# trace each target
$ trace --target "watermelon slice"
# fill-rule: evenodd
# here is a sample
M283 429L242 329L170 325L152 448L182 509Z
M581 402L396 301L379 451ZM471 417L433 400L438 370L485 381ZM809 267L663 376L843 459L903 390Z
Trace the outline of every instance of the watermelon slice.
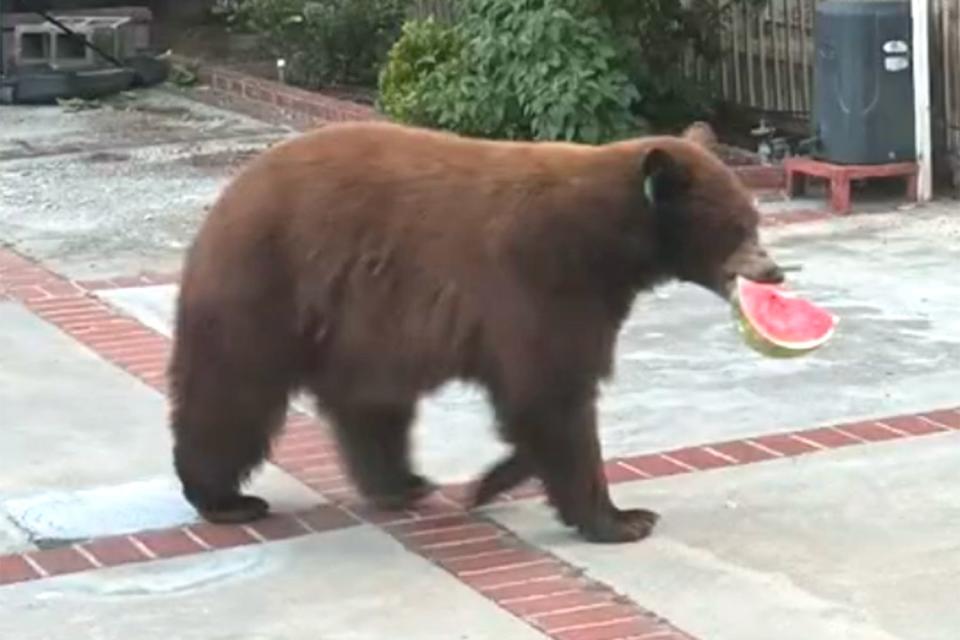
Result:
M810 353L825 344L832 336L839 319L827 311L779 286L758 283L739 276L732 302L734 312L741 334L748 346L769 357L796 357Z

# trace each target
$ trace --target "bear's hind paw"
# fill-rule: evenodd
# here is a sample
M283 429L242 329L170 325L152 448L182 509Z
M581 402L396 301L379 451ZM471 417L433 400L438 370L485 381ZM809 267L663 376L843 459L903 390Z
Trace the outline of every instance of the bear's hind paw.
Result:
M408 509L434 492L437 488L435 484L423 477L412 473L400 492L371 494L367 496L368 501L376 508L383 511L394 511Z
M601 515L594 521L579 527L580 534L588 541L598 543L619 543L639 541L649 536L659 519L659 514L643 509L618 510L614 509Z
M254 496L238 494L228 500L220 501L215 508L199 508L198 512L206 521L216 524L240 524L250 522L264 518L269 514L269 503L261 498Z

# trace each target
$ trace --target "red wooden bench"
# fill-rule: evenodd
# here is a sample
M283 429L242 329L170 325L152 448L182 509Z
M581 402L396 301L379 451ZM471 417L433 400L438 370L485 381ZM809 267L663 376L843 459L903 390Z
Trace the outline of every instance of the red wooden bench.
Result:
M784 160L783 165L786 176L786 191L792 197L804 194L807 175L829 180L830 203L831 209L838 215L848 214L851 209L851 193L850 184L852 180L889 177L904 177L906 181L906 197L913 202L917 199L917 163L907 162L876 165L839 165L804 157L791 157Z

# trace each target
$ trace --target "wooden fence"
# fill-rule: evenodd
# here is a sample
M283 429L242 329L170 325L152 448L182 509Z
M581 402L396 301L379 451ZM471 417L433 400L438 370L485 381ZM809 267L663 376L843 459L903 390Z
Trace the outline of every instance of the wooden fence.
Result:
M432 16L438 21L444 23L451 23L456 20L457 12L458 0L413 0L411 10L411 14L417 18L424 18Z
M934 102L934 125L942 128L934 131L935 136L939 134L946 137L947 147L955 153L960 149L960 69L960 0L932 0L931 14L933 25L931 60L932 84L932 95Z
M814 56L813 19L819 0L770 0L760 9L750 9L740 6L728 11L722 36L724 53L719 60L709 65L690 56L685 62L687 73L703 82L712 83L725 100L734 104L769 111L789 112L800 117L807 117L812 107L812 87ZM960 150L960 24L960 0L929 0L931 21L931 79L933 118L936 136L944 137L950 150ZM717 0L725 4L730 0Z
M750 8L743 4L719 0L724 10L724 27L721 32L723 56L709 64L689 57L687 63L688 72L704 82L712 83L725 100L738 105L765 110L803 114L808 113L812 105L813 22L816 0L770 0L760 8Z

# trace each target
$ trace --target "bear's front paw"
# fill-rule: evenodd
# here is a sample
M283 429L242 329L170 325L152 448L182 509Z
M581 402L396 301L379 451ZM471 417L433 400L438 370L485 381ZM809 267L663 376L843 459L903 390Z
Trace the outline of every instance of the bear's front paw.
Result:
M597 543L618 543L638 541L645 538L651 533L659 518L657 513L643 509L636 509L624 510L612 509L602 513L593 521L580 526L579 531L586 540Z

